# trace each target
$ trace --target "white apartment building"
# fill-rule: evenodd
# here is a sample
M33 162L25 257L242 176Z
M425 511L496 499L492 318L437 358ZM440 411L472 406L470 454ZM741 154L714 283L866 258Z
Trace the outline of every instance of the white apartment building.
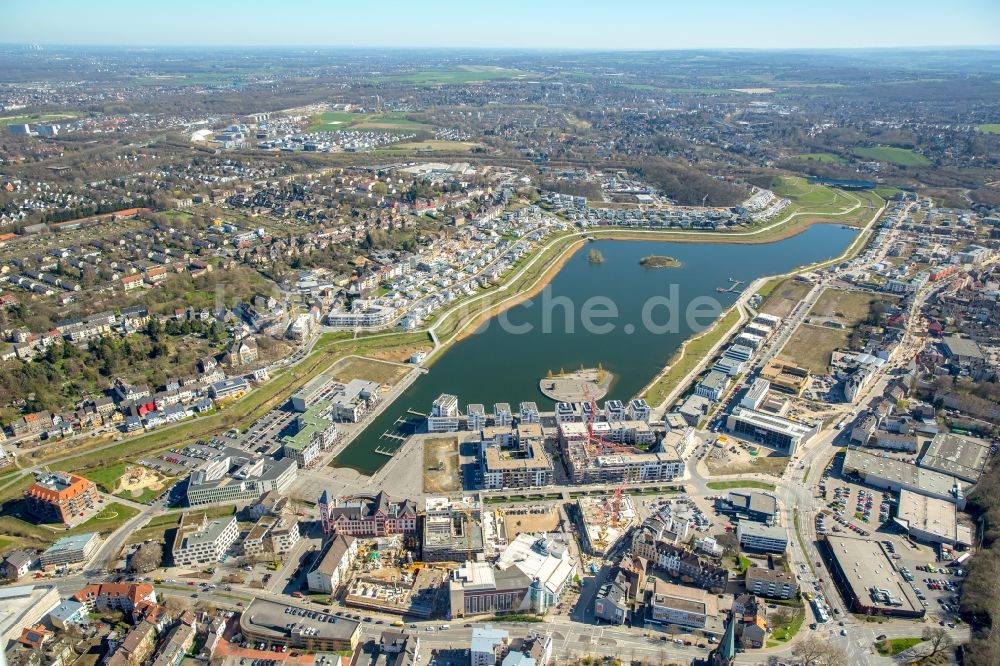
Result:
M189 514L183 518L177 531L172 552L174 563L180 566L191 566L219 562L239 537L239 528L235 516L208 521L205 514Z

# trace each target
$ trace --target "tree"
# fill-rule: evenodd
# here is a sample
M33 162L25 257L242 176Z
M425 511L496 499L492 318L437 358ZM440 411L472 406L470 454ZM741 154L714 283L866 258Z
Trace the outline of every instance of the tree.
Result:
M794 614L790 609L784 608L780 608L771 613L768 619L773 631L785 630L792 622L794 618Z
M843 650L827 641L815 636L810 636L797 643L793 650L794 663L803 666L847 666L848 662L847 657Z
M946 629L942 627L926 627L922 633L922 639L929 644L925 649L924 660L930 660L940 654L948 652L953 648L954 644L953 639Z
M159 567L163 558L163 549L161 544L157 542L142 543L128 561L128 570L132 573L147 573Z

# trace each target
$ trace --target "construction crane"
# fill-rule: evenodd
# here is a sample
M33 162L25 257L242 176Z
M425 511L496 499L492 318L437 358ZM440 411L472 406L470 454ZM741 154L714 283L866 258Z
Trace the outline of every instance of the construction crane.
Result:
M621 453L633 454L638 452L633 447L625 446L609 441L600 436L594 434L594 426L596 421L597 409L597 404L590 391L590 385L585 383L583 387L583 392L585 401L590 407L587 419L587 440L585 446L588 452L592 456L597 455L609 450Z

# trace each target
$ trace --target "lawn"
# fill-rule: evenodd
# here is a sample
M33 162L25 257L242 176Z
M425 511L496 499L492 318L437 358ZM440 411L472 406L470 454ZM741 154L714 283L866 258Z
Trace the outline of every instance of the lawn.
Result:
M794 637L801 627L805 618L805 608L800 608L794 613L790 623L786 626L775 629L773 632L770 640L768 640L767 646L772 647L789 641Z
M707 487L714 490L722 490L740 488L753 488L773 491L776 486L770 483L754 480L736 480L732 481L711 481L706 483Z
M982 132L990 134L1000 134L1000 123L995 123L991 124L983 124L978 126L978 129Z
M894 656L910 648L923 642L921 638L914 637L910 638L898 638L882 640L876 643L876 648L880 655L884 657L889 657Z
M845 163L844 159L838 155L826 152L821 152L817 153L810 153L797 155L797 158L824 163Z
M94 469L87 472L86 478L98 485L101 490L107 493L111 493L115 492L115 483L125 472L127 465L125 461L111 464L107 467Z
M854 147L851 152L856 156L870 160L882 161L901 166L927 166L933 162L926 157L909 149L891 146L876 146L872 147Z
M69 530L69 534L78 534L91 532L108 533L114 531L130 519L139 513L137 509L114 502L108 504L93 517Z
M150 539L165 541L164 535L168 531L178 526L180 521L180 513L169 513L167 514L153 517L142 527L132 532L127 539L127 543L138 543Z
M839 348L847 347L851 330L801 324L782 349L779 357L808 369L815 374L827 374L832 351Z
M668 368L642 396L653 406L660 405L676 387L698 364L708 353L739 321L739 312L736 308L732 308L711 327L707 329L697 337L689 339L668 363Z

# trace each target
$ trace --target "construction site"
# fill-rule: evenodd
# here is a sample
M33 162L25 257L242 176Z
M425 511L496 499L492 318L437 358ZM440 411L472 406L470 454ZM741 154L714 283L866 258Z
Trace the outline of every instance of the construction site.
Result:
M402 569L392 566L376 569L354 578L348 586L343 600L347 606L394 614L418 617L431 617L442 602L444 585L448 575L446 569L419 565Z
M604 497L582 497L577 500L577 509L582 528L580 534L582 547L589 554L600 557L606 556L620 539L637 523L637 514L631 498L623 494L623 484L619 486L612 495Z

